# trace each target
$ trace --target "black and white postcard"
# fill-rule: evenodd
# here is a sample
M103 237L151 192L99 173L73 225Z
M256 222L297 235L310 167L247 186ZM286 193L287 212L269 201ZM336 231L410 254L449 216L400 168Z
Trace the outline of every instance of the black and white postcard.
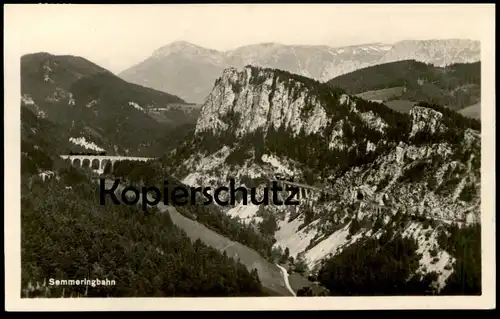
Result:
M494 5L487 5L237 4L75 5L5 5L4 9L5 67L5 173L6 293L8 310L36 310L355 309L452 308L495 308L495 181L495 92Z

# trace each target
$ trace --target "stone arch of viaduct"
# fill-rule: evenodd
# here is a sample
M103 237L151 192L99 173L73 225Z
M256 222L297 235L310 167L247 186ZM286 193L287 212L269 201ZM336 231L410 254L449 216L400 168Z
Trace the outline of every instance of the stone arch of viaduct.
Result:
M61 155L61 158L70 160L71 164L77 167L90 168L94 170L104 170L108 163L111 165L110 170L113 170L116 162L128 160L131 161L148 161L154 158L140 157L131 157L119 156L83 155Z

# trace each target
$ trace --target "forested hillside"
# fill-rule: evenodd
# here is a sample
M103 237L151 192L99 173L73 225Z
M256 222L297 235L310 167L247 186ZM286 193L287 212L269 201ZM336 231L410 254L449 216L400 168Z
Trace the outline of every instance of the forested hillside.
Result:
M56 137L53 124L42 119L32 122L34 115L26 109L23 113L21 184L22 297L150 297L183 296L258 296L268 295L263 291L257 271L248 271L245 266L199 241L192 242L183 231L173 224L168 213L162 213L153 207L146 216L138 207L108 203L103 206L99 205L99 186L89 178L88 172L77 169L60 160L58 151L53 145L57 143ZM116 280L115 286L49 286L49 278L77 280L84 279Z
M245 267L199 241L192 243L188 237L171 222L169 215L153 209L148 216L144 216L138 207L111 204L100 206L97 187L78 171L72 169L63 173L60 182L55 179L44 182L39 179L30 179L22 183L22 277L23 297L55 297L72 296L101 297L143 297L188 296L263 296L257 273L249 273ZM77 279L90 278L116 280L116 286L94 287L79 286L67 287L46 287L48 278L67 279ZM39 285L43 285L36 289L29 289Z
M429 103L443 105L458 110L478 102L481 97L481 63L455 64L442 68L412 60L406 60L378 65L361 69L332 79L327 83L333 87L340 87L350 94L360 94L372 91L378 91L379 95L372 93L372 99L386 101L395 99ZM379 92L385 88L385 92Z
M183 125L192 123L196 120L198 109L176 96L127 82L101 67L83 58L74 56L59 56L46 53L24 55L21 59L21 104L32 111L36 117L50 121L61 128L61 135L65 137L66 154L70 151L78 151L82 148L95 151L105 151L109 154L134 155L162 155L161 149L170 147L176 143L175 135L171 140L170 136L180 131L185 131Z

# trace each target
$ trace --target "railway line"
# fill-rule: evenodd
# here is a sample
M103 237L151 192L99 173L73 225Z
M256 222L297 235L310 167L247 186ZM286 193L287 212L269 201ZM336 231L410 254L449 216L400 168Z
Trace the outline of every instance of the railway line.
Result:
M332 195L339 195L330 189L325 188L321 188L314 186L282 179L273 177L271 177L268 179L272 182L277 182L283 184L297 187L310 190L316 192ZM448 219L437 216L426 216L418 214L412 213L407 214L417 218L431 219L447 223L457 223L459 224L467 222L465 219ZM384 210L390 210L395 207L380 204L369 200L357 200L356 203L364 204L371 208L374 208ZM414 205L410 206L402 205L401 207L408 212L413 209L416 209L420 207L420 205Z

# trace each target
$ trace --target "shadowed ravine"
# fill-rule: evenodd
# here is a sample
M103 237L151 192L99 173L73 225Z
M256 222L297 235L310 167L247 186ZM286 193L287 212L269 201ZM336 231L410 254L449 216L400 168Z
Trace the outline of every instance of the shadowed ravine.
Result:
M193 241L200 239L207 245L217 249L222 252L225 251L228 256L238 260L246 266L248 270L257 269L262 285L267 291L273 295L284 296L291 296L296 295L287 288L285 281L284 274L277 265L271 263L263 258L260 254L246 246L231 240L219 234L203 225L180 214L174 207L165 205L161 201L156 207L163 212L168 211L174 224L186 232L189 238ZM110 189L113 184L113 180L106 180L106 189ZM125 186L119 185L116 192L121 191ZM139 199L138 205L142 203L142 198ZM142 213L142 211L137 212Z

